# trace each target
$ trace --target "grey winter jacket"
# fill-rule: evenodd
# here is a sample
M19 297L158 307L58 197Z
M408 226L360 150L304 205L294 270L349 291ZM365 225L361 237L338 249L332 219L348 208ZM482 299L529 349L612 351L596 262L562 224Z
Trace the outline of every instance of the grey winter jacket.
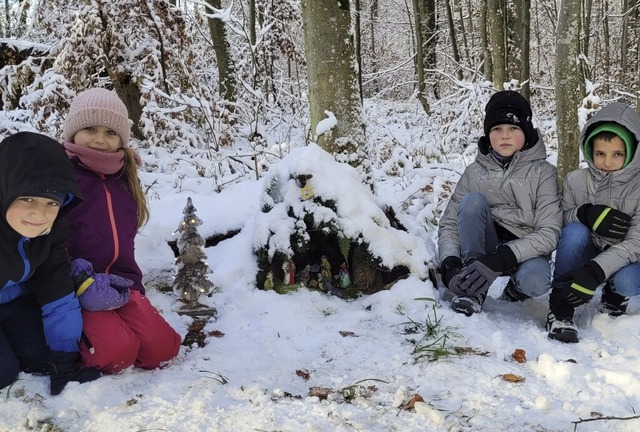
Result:
M606 205L632 216L631 226L624 240L606 238L592 232L592 238L596 246L604 251L594 259L603 270L607 279L620 269L631 263L640 261L640 156L636 150L633 158L628 165L620 170L608 174L595 168L592 162L592 157L586 157L588 167L570 172L564 180L562 204L565 224L578 222L577 211L580 206L586 203ZM640 142L640 122L633 108L621 103L612 103L601 109L587 122L580 136L581 148L584 152L585 139L598 122L615 122L624 126L634 134L636 140Z
M546 148L541 138L530 148L516 152L506 170L490 155L488 139L483 137L479 142L476 160L466 168L460 179L440 220L438 235L439 262L450 256L460 257L460 242L457 225L457 214L460 202L470 192L480 192L486 197L490 206L493 220L519 238L505 243L511 248L519 263L535 257L549 255L555 248L562 225L561 199L557 183L557 168L546 161Z

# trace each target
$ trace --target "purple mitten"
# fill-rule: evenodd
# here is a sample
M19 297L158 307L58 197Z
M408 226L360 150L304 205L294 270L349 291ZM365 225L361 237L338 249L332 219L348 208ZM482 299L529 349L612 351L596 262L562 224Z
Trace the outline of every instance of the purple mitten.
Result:
M82 307L87 310L92 311L111 310L116 309L126 304L129 298L129 288L134 283L130 280L116 275L104 274L100 273L96 274L93 270L91 263L82 259L77 259L72 262L72 270L71 274L76 287L76 293Z
M83 271L84 272L90 275L94 274L93 268L91 263L83 259L80 258L72 260L71 265L71 276L74 280L75 283L77 279ZM78 285L76 282L76 290L78 287Z

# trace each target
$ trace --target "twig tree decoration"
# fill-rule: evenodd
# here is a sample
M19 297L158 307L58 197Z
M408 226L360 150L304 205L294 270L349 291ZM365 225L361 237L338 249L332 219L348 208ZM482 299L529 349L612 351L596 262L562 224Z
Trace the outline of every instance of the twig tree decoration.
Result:
M196 216L196 210L189 196L183 212L183 217L177 232L181 234L177 241L178 249L180 253L176 260L177 272L173 285L174 293L180 296L181 301L185 303L178 313L188 315L215 315L215 309L201 304L198 300L202 294L210 295L214 286L207 276L210 270L206 261L206 256L204 251L205 241L198 231L198 226L202 224L202 220Z

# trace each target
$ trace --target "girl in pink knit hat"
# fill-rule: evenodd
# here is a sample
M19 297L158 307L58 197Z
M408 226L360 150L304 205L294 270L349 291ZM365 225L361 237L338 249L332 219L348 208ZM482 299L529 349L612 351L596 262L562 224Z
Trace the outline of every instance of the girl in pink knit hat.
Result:
M134 242L137 231L148 221L149 213L147 202L137 172L140 161L138 154L128 146L130 130L127 108L115 92L95 87L80 93L73 100L63 127L64 147L75 168L79 189L85 200L68 215L69 229L67 248L73 259L72 272L76 285L76 292L83 308L83 335L80 346L83 363L107 373L116 373L132 365L148 369L156 368L178 355L181 338L156 310L145 295L141 271L135 260Z

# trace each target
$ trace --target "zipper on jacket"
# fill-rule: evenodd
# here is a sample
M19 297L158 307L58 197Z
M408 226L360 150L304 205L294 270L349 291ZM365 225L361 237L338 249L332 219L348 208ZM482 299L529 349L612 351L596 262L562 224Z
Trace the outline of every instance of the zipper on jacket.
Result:
M81 337L86 346L91 354L95 354L95 349L88 338L84 332L82 332L81 335Z
M114 253L113 257L111 261L105 268L104 274L109 274L110 269L113 264L117 261L119 254L119 246L118 233L113 209L113 205L112 198L110 192L107 187L105 182L106 178L102 173L98 173L102 181L102 185L105 191L107 208L108 210L109 218L113 236Z

